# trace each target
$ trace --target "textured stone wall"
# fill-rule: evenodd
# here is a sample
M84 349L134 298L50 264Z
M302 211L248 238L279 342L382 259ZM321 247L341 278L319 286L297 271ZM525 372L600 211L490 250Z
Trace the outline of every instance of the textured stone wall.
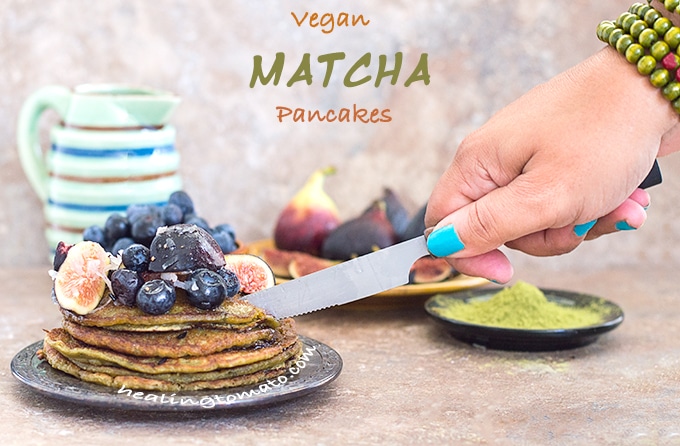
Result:
M334 164L339 172L326 183L344 218L353 217L387 186L393 188L413 211L425 202L436 179L448 163L460 140L511 100L603 47L594 33L599 20L615 17L631 4L627 1L463 0L380 1L238 0L115 1L63 0L0 0L0 166L2 211L0 215L1 266L46 264L48 248L42 234L44 220L40 203L23 174L16 151L15 125L22 102L33 91L47 84L75 85L94 82L117 82L146 85L171 90L184 99L171 121L178 129L177 145L183 157L182 172L186 189L195 199L199 212L212 223L231 222L242 240L249 241L270 237L279 210L315 168ZM557 268L593 268L638 261L678 261L675 251L680 235L674 224L680 159L672 157L661 162L667 180L663 187L654 189L648 224L638 232L611 236L583 246L570 255L548 260L513 255L519 268L530 268L533 262L549 262ZM307 123L277 120L276 106L322 110L350 108L354 106L370 109L390 109L389 123ZM369 51L373 62L364 73L376 74L378 56L403 52L404 61L397 85L345 87L341 82L349 65ZM268 67L277 52L286 53L284 76L279 85L249 87L254 55L261 55ZM297 24L292 12L300 19L305 12L362 14L370 23L364 26L324 28ZM301 82L285 86L304 53L310 53L314 78L311 86ZM422 53L427 53L431 83L403 85ZM323 87L324 67L314 61L320 55L344 51L347 60L337 63L327 86ZM44 132L56 119L50 112L41 121Z

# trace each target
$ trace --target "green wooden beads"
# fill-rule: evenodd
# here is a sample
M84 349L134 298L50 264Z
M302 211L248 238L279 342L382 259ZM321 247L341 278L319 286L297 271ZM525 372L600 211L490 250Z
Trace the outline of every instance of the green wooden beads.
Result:
M680 114L680 81L676 79L680 65L680 27L674 26L671 20L665 17L648 3L636 3L614 21L602 21L597 28L597 37L623 55L628 62L634 65L639 73L649 78L650 83L661 91L662 96L670 102L674 110ZM680 0L664 0L664 6L668 11L680 14Z

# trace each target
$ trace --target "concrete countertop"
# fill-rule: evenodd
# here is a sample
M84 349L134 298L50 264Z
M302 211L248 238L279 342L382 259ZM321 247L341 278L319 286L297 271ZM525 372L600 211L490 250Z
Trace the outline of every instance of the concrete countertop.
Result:
M21 348L42 338L42 330L60 325L60 315L50 299L50 281L45 271L34 269L0 270L0 294L4 308L0 315L0 354L5 365L0 373L0 417L3 427L1 436L3 445L214 444L455 444L589 445L680 444L680 304L674 271L631 268L581 274L538 270L517 273L519 278L547 288L559 288L596 294L619 303L625 311L625 323L589 346L565 351L528 353L486 350L453 340L442 328L427 317L422 308L423 297L396 304L385 299L330 310L298 318L298 332L332 346L343 357L344 367L338 379L313 394L269 407L238 411L202 411L187 413L151 413L96 409L41 396L15 379L10 372L10 360Z

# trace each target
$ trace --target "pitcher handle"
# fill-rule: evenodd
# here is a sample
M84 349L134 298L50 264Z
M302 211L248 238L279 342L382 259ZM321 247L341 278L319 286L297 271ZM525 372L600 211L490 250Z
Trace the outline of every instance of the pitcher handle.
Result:
M41 200L45 202L48 196L48 189L47 184L48 174L44 153L40 145L38 126L41 114L48 109L54 109L64 120L71 98L71 91L68 87L56 86L46 86L31 94L24 103L19 114L17 129L17 144L21 165L31 185Z

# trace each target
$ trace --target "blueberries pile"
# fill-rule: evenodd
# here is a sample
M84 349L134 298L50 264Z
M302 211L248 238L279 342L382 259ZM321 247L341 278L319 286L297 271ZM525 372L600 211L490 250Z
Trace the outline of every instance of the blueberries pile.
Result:
M150 260L150 251L148 247L137 243L133 243L122 251L122 260L124 267L113 271L110 277L113 301L118 305L135 306L147 314L158 315L168 312L176 301L176 291L174 286L169 282L160 278L155 278L145 281L144 276L148 271ZM200 268L193 271L185 281L176 283L184 289L188 300L195 307L206 310L214 309L223 303L226 298L235 296L240 289L240 282L237 275L232 271L222 267L218 272L205 268Z
M113 301L119 305L136 306L146 313L156 315L163 314L170 310L176 301L176 291L174 285L160 278L151 278L147 276L149 265L151 261L150 246L160 227L182 224L196 225L209 233L216 241L223 254L229 254L238 248L234 229L228 224L220 224L212 228L205 219L196 214L193 201L185 191L175 191L169 196L168 203L161 206L150 204L133 204L126 209L125 216L115 212L108 217L103 227L96 225L90 226L83 231L83 240L95 242L114 255L121 255L124 268L113 271L110 276ZM192 305L205 310L216 308L228 297L232 297L240 290L240 281L234 272L223 268L216 272L204 267L191 272L187 280L176 285L185 289L187 297ZM62 262L65 253L60 256ZM57 267L55 255L55 271Z
M159 227L182 223L193 224L209 232L218 243L224 254L230 253L238 248L233 227L228 224L220 224L212 228L206 220L195 213L194 204L190 196L185 191L175 191L169 197L167 204L161 206L150 204L132 204L127 209L125 215L117 213L111 214L107 219L103 227L96 225L90 226L83 231L83 240L96 242L113 254L117 254L132 244L140 244L148 248Z

